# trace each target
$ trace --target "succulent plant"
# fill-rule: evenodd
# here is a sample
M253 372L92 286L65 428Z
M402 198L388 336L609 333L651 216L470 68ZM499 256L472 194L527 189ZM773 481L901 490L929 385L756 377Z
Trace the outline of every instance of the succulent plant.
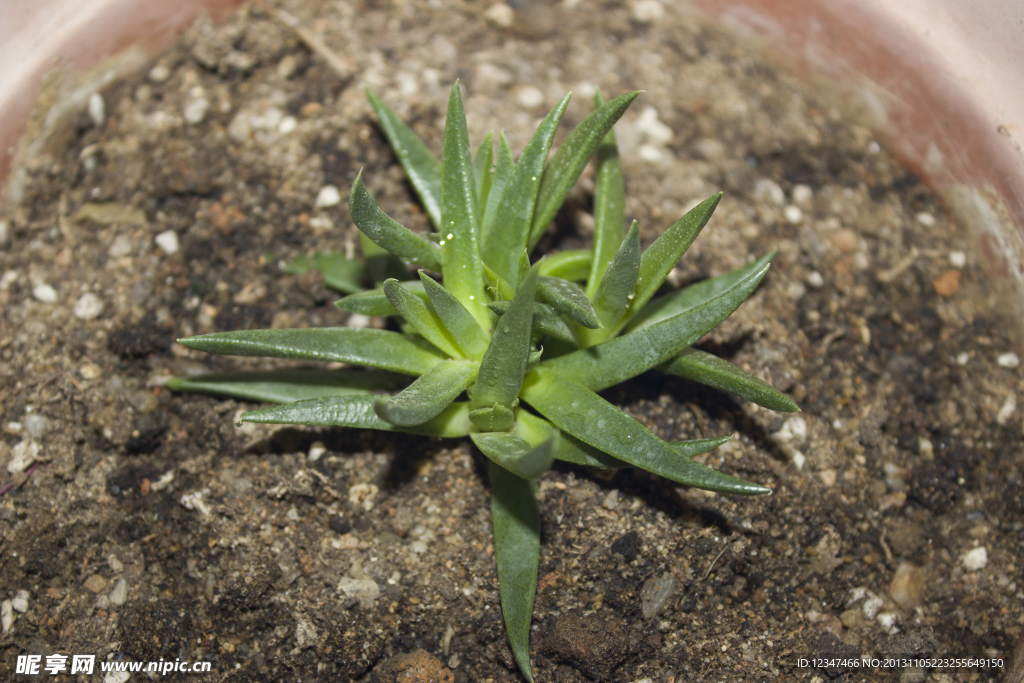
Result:
M358 175L350 194L350 214L363 236L367 267L383 285L342 298L336 305L358 314L399 317L395 329L348 328L284 329L219 332L179 340L187 347L211 353L337 362L371 368L367 370L295 370L172 379L167 386L179 390L208 391L279 404L243 413L241 421L353 427L454 438L469 437L487 459L500 599L509 642L522 673L532 681L528 644L540 553L540 510L535 496L536 480L557 460L600 468L639 467L686 486L742 495L770 493L769 489L708 468L693 459L728 440L729 436L677 442L665 441L601 397L597 392L654 369L731 392L774 410L795 411L796 405L773 387L732 364L692 346L725 319L753 292L767 271L772 253L728 274L657 296L666 278L711 216L722 195L712 196L684 215L643 251L635 220L627 230L621 166L612 127L639 93L634 91L605 103L598 91L594 110L572 132L548 162L549 148L570 96L566 95L543 120L516 163L503 132L498 135L496 157L491 133L471 156L463 104L457 82L449 99L440 164L420 139L372 92L367 93L383 129L433 225L435 232L421 236L390 219L377 205ZM594 243L592 249L554 253L531 264L530 255L595 151ZM342 260L325 254L299 266L337 268L350 292L356 271Z

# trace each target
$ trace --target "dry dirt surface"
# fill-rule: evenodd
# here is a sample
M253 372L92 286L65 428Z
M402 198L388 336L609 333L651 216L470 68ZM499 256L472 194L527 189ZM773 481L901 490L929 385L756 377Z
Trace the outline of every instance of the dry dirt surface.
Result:
M439 153L447 91L457 77L464 91L472 141L502 126L518 154L539 119L567 90L575 91L561 135L589 112L590 94L646 90L618 126L627 184L627 211L648 243L697 200L723 189L726 199L671 278L677 285L723 273L775 248L779 251L766 282L703 346L772 381L800 404L803 413L781 416L682 380L646 375L604 395L667 440L735 434L733 441L706 456L706 464L774 488L771 497L740 499L685 489L644 473L557 467L540 481L544 527L532 653L541 681L989 681L999 669L853 667L851 658L870 656L1006 657L1021 636L1023 592L1021 364L966 235L931 194L861 127L733 37L657 0L521 3L515 7L439 0L287 2L288 11L338 57L333 67L272 14L250 7L220 26L202 20L143 72L108 86L28 167L24 193L0 207L0 481L0 676L5 680L98 680L99 676L16 675L18 656L92 654L101 662L169 660L210 663L210 674L169 673L162 681L518 681L500 621L485 472L471 443L328 429L234 427L242 402L168 392L160 383L168 375L268 365L189 352L175 338L217 330L363 324L337 308L319 274L285 275L281 263L316 249L351 250L358 244L344 198L360 168L383 209L420 232L428 225L362 94L370 85ZM588 170L541 245L548 250L574 248L589 240L592 172ZM831 658L818 669L799 668L799 657Z

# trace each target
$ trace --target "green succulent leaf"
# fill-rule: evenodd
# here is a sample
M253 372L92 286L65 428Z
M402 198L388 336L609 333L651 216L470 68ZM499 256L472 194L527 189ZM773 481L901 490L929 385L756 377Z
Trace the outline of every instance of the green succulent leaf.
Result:
M458 438L466 436L470 431L469 402L458 402L450 405L434 418L422 424L408 427L399 427L383 420L374 412L374 396L343 396L309 400L263 408L243 413L240 419L244 422L317 426L338 426L415 434L447 438Z
M483 432L469 434L477 447L491 460L515 475L524 479L536 479L549 469L553 461L558 441L558 432L552 432L548 439L538 445L534 446L516 434L505 432Z
M370 90L366 88L365 92L379 119L385 134L418 195L435 229L440 225L441 165L419 137L400 120L395 113Z
M642 255L636 292L628 312L614 328L615 333L628 323L633 314L641 310L661 286L667 276L706 224L720 201L723 194L719 193L709 198L687 213L656 239Z
M632 468L630 464L615 458L594 448L557 428L545 419L534 415L520 408L517 413L515 432L532 445L539 445L556 433L559 436L554 454L555 459L580 465L602 468Z
M380 329L334 328L248 330L212 333L178 340L184 346L209 353L239 356L269 357L349 363L407 374L421 375L443 359L430 345L420 340L408 338L395 332Z
M602 340L606 336L607 328L613 328L629 306L635 295L641 259L641 247L637 222L634 220L608 267L598 287L594 300L594 308L606 331L602 333L586 335L595 343Z
M493 227L498 216L498 209L507 187L513 176L515 168L511 147L502 130L499 134L498 149L490 190L486 207L484 211L481 229L481 239L486 241Z
M511 409L517 405L519 392L528 360L532 327L533 304L537 288L537 268L535 265L524 279L507 310L496 324L490 343L482 359L477 381L471 396L473 408L485 408L497 404Z
M449 357L462 357L462 351L436 313L428 304L401 285L397 280L392 279L385 282L383 288L385 295L394 308L405 318L415 331Z
M578 347L578 343L573 329L558 313L554 307L535 301L533 315L533 332L547 336L574 347ZM488 304L489 308L499 315L503 315L510 305L509 301L496 301Z
M565 250L546 257L541 263L540 275L559 278L573 282L581 282L587 279L593 258L590 250Z
M672 318L651 326L605 342L597 346L583 349L555 358L544 360L541 365L569 377L595 391L617 384L668 361L713 329L727 317L752 293L767 271L767 264L721 294Z
M538 297L544 302L550 305L560 313L567 316L586 328L601 328L601 323L590 300L586 295L583 289L573 282L550 276L543 276L539 278L538 289Z
M731 440L731 435L694 440L667 442L670 447L678 453L687 457L692 458L707 452Z
M408 383L407 377L386 372L309 370L303 369L287 369L285 370L228 372L171 378L163 385L170 390L208 393L254 401L285 403L330 396L365 395L378 390L394 390Z
M349 259L341 252L321 252L317 251L311 258L306 256L298 256L282 270L288 274L301 274L315 269L323 274L326 285L332 289L351 294L362 290L361 281L366 269L366 264L356 259Z
M700 464L687 457L591 390L561 374L539 367L528 374L523 385L522 398L560 429L595 448L631 464L679 483L719 492L746 495L771 493L767 487L743 481Z
M396 426L408 427L422 424L435 417L451 404L475 379L479 365L470 361L449 360L438 363L398 394L390 397L378 397L374 403L374 409L380 418Z
M680 376L708 386L730 392L759 405L779 412L798 412L799 408L790 398L765 381L739 368L730 362L708 353L691 348L685 350L674 359L660 367L665 372Z
M482 432L503 432L509 430L514 425L515 419L515 414L513 410L505 407L500 404L495 404L490 407L476 409L470 412L469 416L470 420L476 428Z
M753 273L763 268L770 263L776 252L773 251L758 260L724 275L701 281L686 287L679 291L655 298L648 302L630 322L626 328L626 332L644 328L672 317L682 312L707 301L725 291Z
M464 306L446 289L421 270L419 276L435 312L454 339L466 354L475 359L480 359L486 350L488 343L488 336Z
M526 247L530 235L531 223L550 145L570 97L566 95L546 116L526 146L516 165L514 173L501 198L495 221L486 234L481 254L484 261L506 280L518 282L518 258Z
M495 553L502 612L510 645L517 664L528 681L534 681L529 656L530 626L537 583L540 548L540 513L533 481L518 476L488 460Z
M560 147L546 167L539 192L529 243L531 251L539 240L545 229L558 212L570 190L603 138L639 94L635 91L615 98L587 116L573 131Z
M492 168L493 164L493 131L485 135L478 148L473 160L474 174L480 214L484 214L489 196L493 178Z
M482 327L489 327L490 315L485 306L483 276L479 252L480 217L478 212L474 174L467 131L465 113L457 80L451 91L446 119L442 160L441 205L441 228L445 284L448 289L469 311Z
M353 313L371 316L395 316L399 315L398 311L388 300L382 286L371 290L366 290L343 298L335 302L335 306ZM408 291L425 301L430 301L421 281L405 281L400 284Z
M441 251L438 246L396 222L379 209L376 203L367 191L362 181L361 170L354 183L350 196L350 212L353 220L362 233L379 246L398 257L412 264L433 270L441 270Z
M593 258L587 280L586 294L593 299L622 240L626 224L625 219L625 192L620 159L614 129L609 129L597 150L597 164L595 181ZM598 88L594 95L594 104L596 110L606 103L602 94Z

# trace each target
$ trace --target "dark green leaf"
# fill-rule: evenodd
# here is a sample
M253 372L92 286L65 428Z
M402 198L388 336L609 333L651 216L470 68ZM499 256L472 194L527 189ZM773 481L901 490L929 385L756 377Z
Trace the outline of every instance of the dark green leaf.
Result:
M423 272L419 271L420 279L438 317L464 352L473 358L479 360L486 350L489 340L487 335L474 318L451 293Z
M530 235L531 223L550 145L570 97L566 94L544 119L526 146L516 165L514 173L501 198L496 217L483 242L482 259L506 280L518 282L518 258L525 250Z
M402 376L384 372L348 371L343 370L327 371L322 370L291 369L287 370L230 372L171 378L163 386L175 391L200 392L228 396L245 400L278 403L286 403L329 396L364 395L376 390L394 390L406 384L408 380Z
M723 196L719 193L709 198L683 216L655 241L642 255L636 293L629 310L612 331L613 335L626 325L631 317L642 309L656 292L709 219Z
M398 394L390 397L378 397L374 403L375 411L379 417L392 424L405 427L422 424L433 418L450 405L474 381L479 366L476 362L450 360L438 363Z
M575 128L547 165L540 188L530 236L529 246L531 250L539 240L546 227L558 212L567 195L595 150L607 133L638 95L638 90L616 98L590 114Z
M445 286L466 308L482 327L489 327L490 315L485 306L483 276L480 259L479 242L480 218L478 214L475 182L466 125L466 118L457 80L452 89L447 112L442 159L441 207L441 245L444 251L442 272L445 276Z
M489 132L481 142L473 161L480 215L485 212L493 177L493 132Z
M510 409L505 407L500 404L495 404L491 407L476 409L470 412L469 416L470 420L476 428L482 432L491 432L506 431L512 427L515 420L514 412Z
M563 431L603 452L676 482L718 492L748 495L771 492L769 488L740 480L702 465L681 454L677 449L659 438L636 421L586 387L565 376L539 367L527 375L523 385L522 398Z
M512 150L502 130L499 135L497 157L487 204L483 216L481 228L481 239L486 240L494 225L498 214L499 205L509 183L513 176L515 167Z
M553 277L543 276L539 278L538 296L541 300L555 308L559 312L571 318L586 328L599 328L601 323L589 299L581 288L573 282Z
M520 408L517 412L515 432L524 438L530 444L537 445L542 443L556 432L559 437L554 455L555 459L581 465L603 468L632 468L632 465L601 452L570 435L559 430L544 418L538 417Z
M597 165L595 178L593 258L587 281L586 293L593 301L606 271L622 241L625 224L625 193L620 160L614 130L610 129L597 149ZM598 88L594 96L595 110L606 103Z
M573 330L552 306L538 302L534 302L533 325L534 332L551 337L574 347L579 346ZM510 303L506 301L496 301L487 305L490 309L499 314L504 314Z
M361 170L354 183L350 196L350 212L353 220L359 229L376 244L398 257L410 263L434 270L440 270L442 254L438 246L396 222L379 209L373 199L366 190L362 181Z
M667 442L670 447L678 453L687 457L692 458L707 452L727 442L733 438L730 434L726 436L695 440Z
M534 482L517 476L488 460L495 553L502 611L508 637L516 661L525 678L532 683L533 677L529 655L530 626L537 583L540 546L540 513L536 498Z
M591 250L566 250L547 256L541 263L540 275L554 277L574 282L580 282L585 281L591 268L592 258Z
M397 316L398 312L387 299L382 287L361 292L343 298L334 304L338 307L354 313L371 316ZM401 283L404 288L425 301L429 300L422 283L418 281L409 281Z
M403 286L395 279L385 281L383 288L385 295L394 308L398 311L419 334L449 357L458 358L463 356L462 351L448 330L443 324L434 310L425 302Z
M366 89L366 94L376 112L386 136L408 176L435 228L440 226L441 166L435 157L417 136L370 90Z
M408 374L421 374L443 359L429 344L414 338L408 338L398 333L383 330L334 327L330 328L249 330L213 333L177 340L184 346L209 353L228 355L270 357L350 363Z
M643 328L675 316L720 294L769 263L775 255L775 250L760 259L727 274L695 283L679 291L655 298L640 310L639 314L632 318L625 330L630 331Z
M484 408L499 404L507 408L515 407L528 360L532 325L533 305L537 287L537 269L535 265L523 281L504 315L495 323L493 335L482 360L477 382L471 394L473 408Z
M651 326L605 342L599 345L543 361L541 365L573 378L589 388L597 391L624 381L671 359L713 329L734 311L754 290L768 269L767 264L723 293L672 318Z
M557 432L553 432L548 439L537 446L533 446L516 434L505 432L482 432L469 435L478 448L490 459L507 470L524 479L536 479L549 469L553 461L558 439Z
M453 403L433 419L423 424L409 427L399 427L386 422L376 415L373 405L374 396L344 396L303 401L264 408L243 413L240 419L244 422L322 426L339 426L408 433L447 438L458 438L466 436L470 432L469 409L468 402Z
M594 309L605 328L613 328L630 304L635 295L641 257L641 247L637 223L634 221L615 254L598 287L594 302ZM593 340L589 342L584 341L585 347L594 344L606 337L606 332L584 336Z
M685 350L674 359L661 367L663 371L683 377L699 383L736 394L763 407L782 412L796 412L800 409L791 399L763 380L742 370L728 361L699 350L691 348Z

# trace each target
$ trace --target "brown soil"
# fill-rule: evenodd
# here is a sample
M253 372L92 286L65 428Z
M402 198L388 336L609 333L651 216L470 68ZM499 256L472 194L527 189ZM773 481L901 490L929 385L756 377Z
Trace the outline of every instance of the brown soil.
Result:
M695 201L723 189L727 198L672 278L678 284L721 273L777 247L779 254L761 289L703 346L774 382L802 405L799 417L775 414L683 381L647 375L605 395L667 440L738 434L706 463L774 488L771 497L744 500L685 489L641 472L602 473L560 466L540 481L544 527L533 653L539 681L822 680L992 680L998 669L799 669L800 655L1006 656L1022 632L1022 527L1021 370L967 237L925 188L845 116L727 34L656 2L525 3L508 13L451 0L397 2L288 2L289 10L343 58L341 77L276 20L250 9L220 28L201 21L148 72L104 89L106 119L98 126L85 111L61 142L28 163L30 181L20 202L3 205L0 256L0 465L14 486L0 497L0 590L4 618L0 672L13 680L18 655L96 654L99 660L209 660L212 680L518 680L500 623L485 474L471 444L336 430L234 428L240 402L168 393L159 383L167 375L254 365L188 352L174 338L213 330L347 324L318 275L282 275L281 262L314 249L347 249L357 242L345 204L316 209L318 191L331 184L346 194L359 168L385 211L417 231L427 223L370 113L361 88L369 84L438 151L448 87L458 77L466 95L471 140L502 125L518 154L539 118L567 89L576 91L561 135L586 114L594 85L609 95L646 90L618 127L627 178L628 207L647 243ZM582 181L541 247L568 248L587 242L592 175Z

